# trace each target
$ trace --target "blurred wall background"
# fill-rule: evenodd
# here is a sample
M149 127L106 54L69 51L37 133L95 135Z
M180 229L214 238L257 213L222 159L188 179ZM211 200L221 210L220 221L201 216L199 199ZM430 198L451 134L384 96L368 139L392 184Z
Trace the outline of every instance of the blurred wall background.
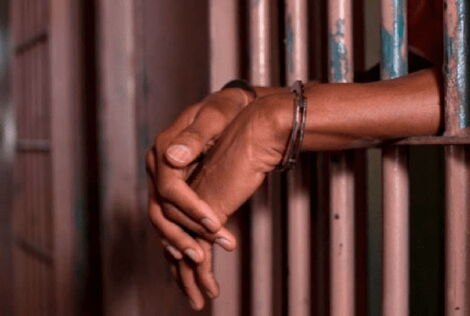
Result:
M211 315L210 305L201 313L193 313L168 272L157 238L146 216L146 183L143 157L154 136L173 120L181 109L199 100L209 92L209 1L137 0L0 0L0 315ZM442 176L438 171L439 150L430 148L412 150L412 208L412 267L413 315L438 315L443 305L438 295L443 282L440 278L442 239ZM380 308L380 159L378 149L369 152L368 249L367 307L369 315L377 315ZM363 34L362 55L357 58L360 70L373 66L379 60L378 1L364 1L364 13L359 33ZM312 73L321 73L324 64L319 60L312 62ZM312 24L322 24L320 11L312 15ZM242 63L246 70L246 47L242 47ZM242 3L239 8L242 23L246 8ZM312 0L310 8L326 8ZM282 276L278 287L285 291ZM238 220L246 224L249 218L243 217ZM311 45L322 40L314 38ZM282 1L275 2L282 9ZM286 304L281 297L279 305ZM279 47L284 45L280 36Z

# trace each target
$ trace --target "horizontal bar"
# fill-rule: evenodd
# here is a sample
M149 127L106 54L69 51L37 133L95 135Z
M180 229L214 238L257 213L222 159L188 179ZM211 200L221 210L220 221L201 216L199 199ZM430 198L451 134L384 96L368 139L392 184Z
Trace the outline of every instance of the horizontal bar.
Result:
M42 140L22 139L18 139L16 145L16 150L19 151L32 151L49 152L51 149L51 145L49 140Z
M43 262L49 265L53 264L52 254L38 245L34 242L25 238L19 236L15 236L14 240L16 245L21 249L27 253L33 256Z
M386 141L381 143L381 145L440 145L451 145L466 144L470 144L470 137L448 136L422 136L418 137L412 137L390 142Z
M19 44L17 44L15 48L15 52L18 56L22 54L39 43L46 42L48 39L48 35L47 31L42 31L37 34Z

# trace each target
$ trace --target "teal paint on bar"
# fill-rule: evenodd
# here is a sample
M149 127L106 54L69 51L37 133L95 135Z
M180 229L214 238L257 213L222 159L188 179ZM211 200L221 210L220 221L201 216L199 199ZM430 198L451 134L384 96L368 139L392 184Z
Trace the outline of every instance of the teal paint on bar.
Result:
M285 43L287 51L287 64L288 72L290 73L294 72L294 59L293 55L294 51L294 39L295 35L292 26L292 20L290 15L287 16L286 27L286 36Z
M330 70L331 82L346 82L346 78L349 71L349 67L347 57L348 52L344 39L345 34L344 29L345 20L340 18L336 23L336 33L329 33L329 44Z
M404 51L403 46L406 45L406 26L405 11L406 5L405 0L393 0L393 8L392 8L394 17L393 26L393 30L387 30L383 25L381 29L382 51L382 56L381 67L385 78L390 79L397 78L408 73L408 66L407 55L403 56Z
M448 25L444 30L444 43L445 47L444 66L445 76L446 74L448 88L454 91L458 99L453 101L458 103L458 124L459 128L466 128L470 127L470 107L469 92L470 88L469 81L470 72L469 48L469 26L468 15L469 11L468 6L468 2L464 0L455 0L455 7L449 8L449 10L455 10L457 18L456 23L452 25Z
M469 113L470 109L469 90L470 89L469 82L470 70L468 54L469 46L469 40L468 1L464 0L456 0L458 22L456 35L459 37L455 39L459 45L453 45L452 49L456 50L457 58L456 70L457 86L461 100L460 101L459 122L461 128L466 128L470 126L470 117Z

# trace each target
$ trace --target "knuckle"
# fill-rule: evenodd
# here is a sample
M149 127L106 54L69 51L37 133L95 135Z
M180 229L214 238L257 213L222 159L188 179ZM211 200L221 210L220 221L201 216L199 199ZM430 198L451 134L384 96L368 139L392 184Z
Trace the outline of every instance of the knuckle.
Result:
M194 146L202 142L204 137L203 136L203 132L199 129L193 125L189 125L179 137L181 141L185 143L189 143ZM179 142L177 141L175 140L175 142Z
M205 117L209 120L212 128L216 128L221 126L225 126L227 123L228 119L226 114L221 107L220 107L210 106L212 107L207 107L202 110L200 115Z

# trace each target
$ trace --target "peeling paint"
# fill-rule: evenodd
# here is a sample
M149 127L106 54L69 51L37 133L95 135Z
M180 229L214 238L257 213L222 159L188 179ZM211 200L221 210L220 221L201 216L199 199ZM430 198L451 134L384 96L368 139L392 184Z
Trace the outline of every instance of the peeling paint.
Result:
M468 5L466 1L462 0L455 0L455 6L456 20L454 25L448 25L445 29L445 33L444 37L445 43L445 66L444 70L447 78L447 96L451 95L452 100L450 102L458 102L457 116L459 128L466 128L470 127L470 107L469 92L470 88L468 78L470 75L470 68L468 62L468 44L467 40L469 33L469 23L466 19L468 12ZM452 10L452 7L447 7L446 10Z
M295 35L292 26L292 20L290 15L287 16L286 27L286 37L285 42L287 53L287 66L289 74L294 72L294 55L293 57L294 49L294 39Z
M470 118L468 114L470 109L469 107L468 92L469 87L468 84L469 69L468 62L468 44L466 41L468 37L468 22L466 19L468 11L467 2L463 0L456 1L457 19L456 31L455 35L458 37L456 40L458 44L452 47L456 53L456 81L460 99L459 119L460 127L462 128L466 128L470 126Z
M346 78L349 71L349 68L347 56L348 52L345 42L345 32L344 28L345 23L344 19L339 19L336 23L336 33L329 33L329 42L330 70L331 82L346 82Z
M406 45L406 34L405 5L404 0L393 0L393 23L392 30L387 30L383 25L381 29L382 51L382 57L381 65L383 77L389 79L400 77L408 72L408 67L407 56L402 54L406 53L404 45Z

